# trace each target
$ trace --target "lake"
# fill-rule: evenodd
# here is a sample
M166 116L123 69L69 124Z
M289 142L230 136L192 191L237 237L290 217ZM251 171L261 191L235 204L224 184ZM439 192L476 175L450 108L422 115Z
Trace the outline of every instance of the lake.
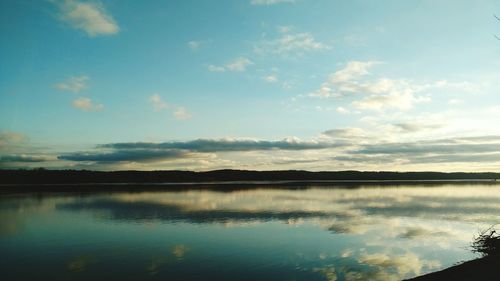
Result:
M16 194L2 194L0 201L0 269L3 280L286 280L338 280L399 280L442 269L461 261L474 258L468 247L478 231L500 222L500 187L493 184L448 184L414 185L308 186L304 188L257 186L251 189L233 189L229 191L184 188L180 191L74 193Z

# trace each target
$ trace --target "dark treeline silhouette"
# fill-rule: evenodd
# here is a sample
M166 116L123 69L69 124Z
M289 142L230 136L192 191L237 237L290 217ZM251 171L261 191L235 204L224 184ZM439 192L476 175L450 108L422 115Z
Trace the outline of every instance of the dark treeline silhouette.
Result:
M202 172L186 171L111 171L107 172L101 171L77 170L57 170L36 169L32 170L0 170L0 184L67 184L90 183L197 183L243 181L357 181L384 180L399 181L442 180L494 180L500 177L500 173L452 173L430 172L378 172L344 171L315 172L296 170L270 171L226 170L218 170Z

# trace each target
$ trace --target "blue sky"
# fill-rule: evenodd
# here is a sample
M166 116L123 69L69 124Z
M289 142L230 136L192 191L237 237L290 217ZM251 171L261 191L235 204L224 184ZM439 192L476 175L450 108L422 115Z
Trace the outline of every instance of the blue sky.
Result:
M203 170L220 168L338 170L346 169L387 170L500 171L500 130L497 126L500 115L500 41L494 37L500 34L500 23L494 16L500 9L497 1L378 1L246 0L234 1L84 1L76 0L8 1L0 2L0 166L8 168L27 167L113 169L186 169Z

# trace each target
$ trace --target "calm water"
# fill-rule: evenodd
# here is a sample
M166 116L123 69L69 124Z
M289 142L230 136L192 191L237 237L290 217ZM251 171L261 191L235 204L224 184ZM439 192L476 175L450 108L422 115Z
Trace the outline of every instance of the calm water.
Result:
M16 195L2 195L0 202L0 270L3 280L170 280L349 280L398 280L437 270L474 257L467 248L477 230L500 222L500 187L484 185L442 185L431 187L407 186L387 187L369 186L353 189L313 188L297 190L271 189L265 188L227 192L196 190L177 192L148 192L138 193L122 192L87 194Z

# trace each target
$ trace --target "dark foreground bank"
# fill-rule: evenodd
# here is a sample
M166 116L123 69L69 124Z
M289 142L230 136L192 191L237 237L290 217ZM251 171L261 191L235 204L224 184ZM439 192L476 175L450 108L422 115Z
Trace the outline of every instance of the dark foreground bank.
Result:
M440 271L428 274L411 279L407 279L407 281L443 281L447 280L462 281L473 281L477 280L486 281L496 281L500 280L500 259L492 257L484 257L478 259L469 261Z

